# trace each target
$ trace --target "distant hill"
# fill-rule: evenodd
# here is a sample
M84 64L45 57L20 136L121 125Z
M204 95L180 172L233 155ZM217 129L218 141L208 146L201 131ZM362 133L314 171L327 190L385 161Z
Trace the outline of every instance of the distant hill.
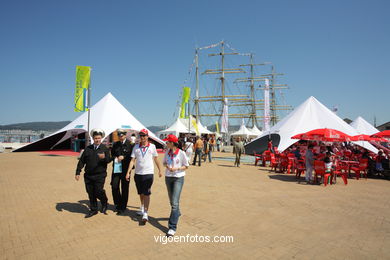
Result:
M5 125L0 125L0 130L23 130L42 131L54 131L58 130L62 128L71 122L72 121L60 121L58 122L35 122L21 123Z
M156 132L158 132L165 129L165 127L163 126L151 126L147 127L150 131L156 134L158 133Z

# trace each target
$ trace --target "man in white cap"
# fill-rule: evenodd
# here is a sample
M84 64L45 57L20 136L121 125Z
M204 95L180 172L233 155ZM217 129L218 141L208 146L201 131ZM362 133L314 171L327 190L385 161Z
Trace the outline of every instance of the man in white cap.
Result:
M105 145L101 143L103 138L105 134L103 130L99 129L93 129L91 133L94 143L86 147L79 160L76 171L75 179L79 182L80 174L81 170L85 167L84 179L85 183L86 190L88 194L90 203L90 212L84 217L87 218L92 217L98 213L98 209L97 198L101 201L102 206L101 211L102 213L106 214L108 204L108 200L104 188L105 179L107 175L107 165L111 160L110 151Z
M112 148L111 153L113 161L113 170L111 182L112 192L114 203L117 211L117 215L122 215L127 208L129 189L129 183L131 182L126 180L126 174L128 170L131 158L131 154L134 146L126 137L127 132L123 129L117 129L117 133L120 140L114 143ZM121 167L114 167L118 165Z
M140 196L142 220L144 223L148 221L148 211L150 202L151 188L153 183L154 169L154 164L156 164L158 171L159 177L162 177L161 168L157 153L156 146L148 141L148 132L145 128L139 131L140 143L135 145L131 155L132 158L130 163L129 170L126 176L126 180L130 180L130 176L133 165L135 164L135 173L134 178L136 185L137 191Z

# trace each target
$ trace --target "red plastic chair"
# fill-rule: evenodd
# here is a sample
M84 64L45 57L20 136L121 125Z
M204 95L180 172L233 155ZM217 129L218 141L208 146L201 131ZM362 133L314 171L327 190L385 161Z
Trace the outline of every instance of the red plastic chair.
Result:
M260 154L256 154L254 151L255 161L255 166L257 166L258 161L262 160L262 155Z
M288 158L287 173L289 174L294 172L296 167L296 162L295 164L296 159L295 154L291 153L290 152L287 156Z
M271 152L268 150L267 150L263 152L262 157L262 166L265 167L266 165L267 160L269 163L271 160Z
M276 159L275 155L271 153L270 156L271 160L270 158L270 167L271 167L270 171L274 170L276 174L278 164Z
M351 167L351 172L352 170L355 174L357 180L359 180L359 179L362 173L367 180L367 173L368 163L368 159L361 159L359 162L359 167Z
M325 180L323 182L326 187L327 184L330 177L330 182L332 185L332 174L330 173L326 173L325 170L325 162L323 161L315 160L314 163L314 170L315 172L314 177L314 181L316 184L318 175Z
M305 173L306 170L305 163L301 161L302 162L297 161L299 162L296 165L296 178L299 179L300 179L302 173Z
M341 161L336 160L335 165L335 170L332 172L337 176L343 177L342 178L343 180L345 185L349 184L348 183L348 174L349 166L347 164L343 163L339 162Z

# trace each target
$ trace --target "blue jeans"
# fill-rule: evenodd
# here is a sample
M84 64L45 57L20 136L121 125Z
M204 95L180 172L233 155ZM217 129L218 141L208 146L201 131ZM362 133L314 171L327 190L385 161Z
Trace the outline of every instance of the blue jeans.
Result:
M180 196L184 182L184 176L182 177L165 177L165 180L171 207L171 211L168 224L168 228L173 230L176 231L178 221L181 214L180 212L179 205Z

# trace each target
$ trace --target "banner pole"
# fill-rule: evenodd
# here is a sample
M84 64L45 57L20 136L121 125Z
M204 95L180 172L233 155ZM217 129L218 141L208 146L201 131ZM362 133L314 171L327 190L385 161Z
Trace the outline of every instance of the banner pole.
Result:
M87 97L88 114L87 131L87 136L86 134L87 140L86 144L87 146L91 144L90 135L90 113L91 91L91 86L90 88L91 82L91 74L92 70L91 68L90 74L90 78L88 86Z

